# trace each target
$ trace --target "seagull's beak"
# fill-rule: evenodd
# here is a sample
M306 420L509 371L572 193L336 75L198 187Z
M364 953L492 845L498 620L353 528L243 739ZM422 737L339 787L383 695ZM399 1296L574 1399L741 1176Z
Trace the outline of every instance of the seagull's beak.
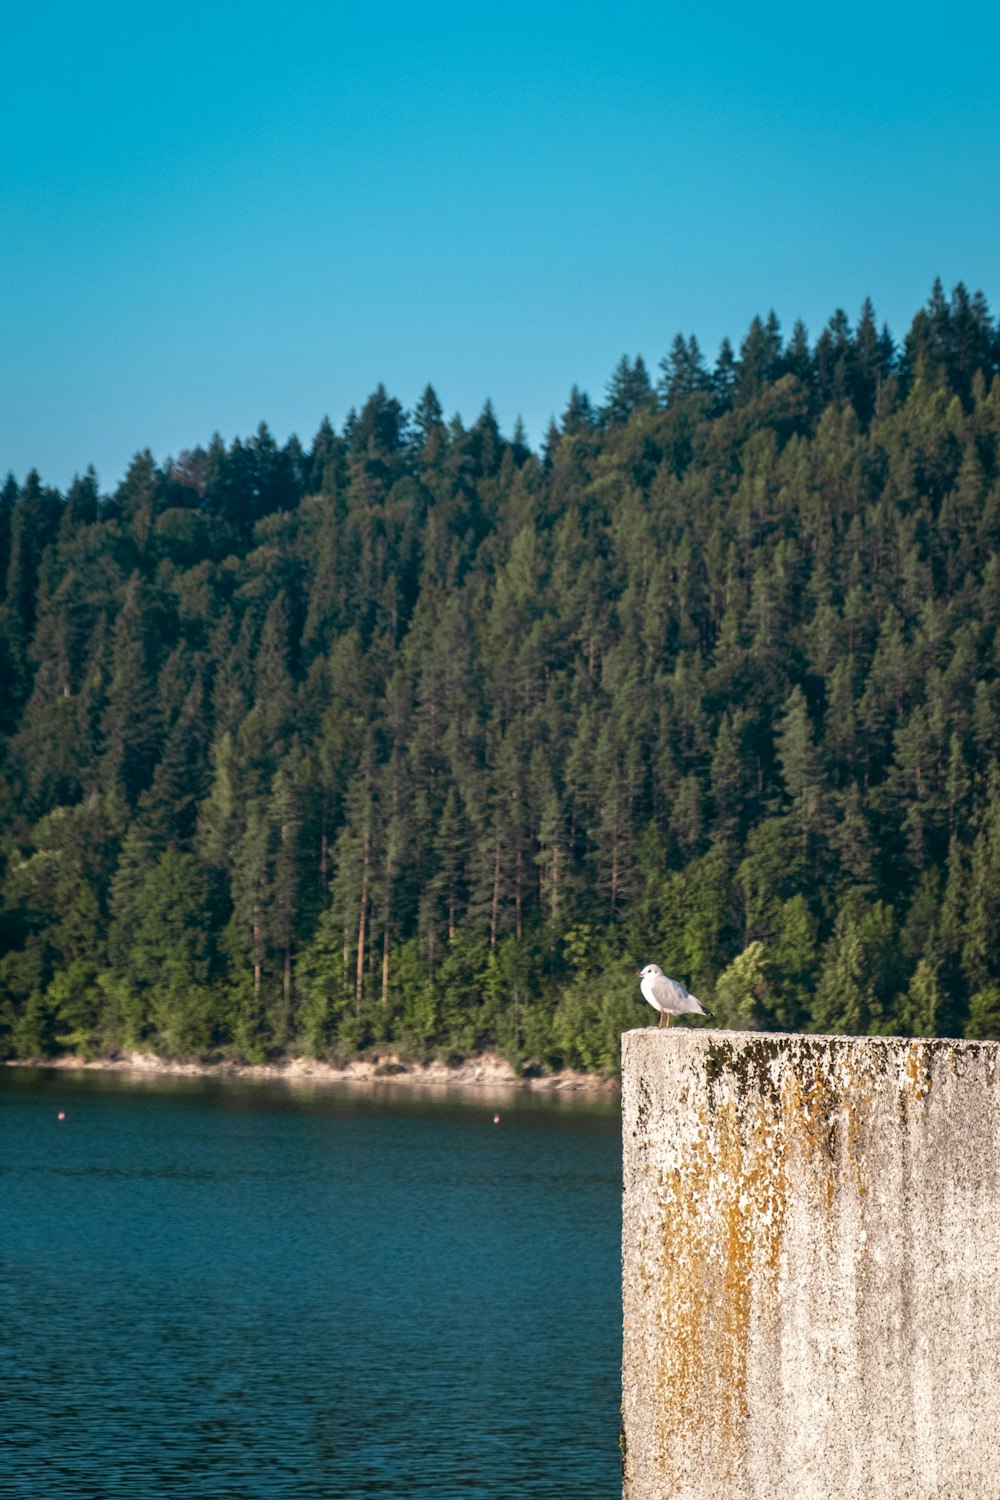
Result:
M641 977L642 973L641 969L637 971L635 971L636 977Z

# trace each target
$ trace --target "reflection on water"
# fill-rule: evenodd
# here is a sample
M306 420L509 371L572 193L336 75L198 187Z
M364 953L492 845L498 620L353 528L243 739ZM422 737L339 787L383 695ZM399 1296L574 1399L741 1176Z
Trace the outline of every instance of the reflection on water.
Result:
M0 1069L0 1320L0 1425L5 1449L0 1494L30 1497L325 1497L614 1497L618 1492L620 1150L617 1102L487 1093L461 1099L406 1096L402 1091Z

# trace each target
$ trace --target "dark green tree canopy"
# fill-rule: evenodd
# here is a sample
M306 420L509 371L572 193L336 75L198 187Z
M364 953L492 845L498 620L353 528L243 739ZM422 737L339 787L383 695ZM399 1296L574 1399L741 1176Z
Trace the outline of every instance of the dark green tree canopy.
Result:
M738 1025L996 1034L1000 1025L1000 342L984 296L937 283L897 349L871 304L834 314L815 338L762 316L709 367L694 336L678 334L659 361L655 387L642 356L621 358L598 408L578 386L536 455L519 424L506 436L489 401L468 427L427 386L411 414L380 385L337 430L325 418L311 443L279 442L263 422L248 439L212 438L161 464L142 451L110 496L86 470L62 497L34 473L0 488L0 1052L26 1055L145 1046L176 1054L304 1049L334 1055L376 1045L444 1056L490 1046L523 1063L614 1068L620 1030L644 1020L632 973L653 957Z

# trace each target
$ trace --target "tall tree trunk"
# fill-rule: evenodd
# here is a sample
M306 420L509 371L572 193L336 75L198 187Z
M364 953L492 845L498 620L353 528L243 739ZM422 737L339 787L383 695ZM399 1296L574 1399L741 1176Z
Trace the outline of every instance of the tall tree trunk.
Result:
M519 847L517 855L515 871L515 897L516 919L516 936L519 942L522 937L522 855Z
M491 912L490 942L491 948L495 948L496 944L498 921L501 865L500 856L500 837L499 828L497 828L495 838L495 852Z
M261 985L262 964L261 945L261 902L260 893L263 881L257 881L257 895L253 903L252 918L254 990L255 1010L259 1000Z
M369 895L370 843L370 831L366 829L363 846L363 864L358 933L357 958L355 993L355 1015L360 1016L363 987L363 974L365 958L365 947L368 903Z
M396 840L397 836L399 796L398 779L398 757L394 751L392 766L390 815L386 836L385 869L384 875L385 883L381 1004L384 1011L388 1006L389 971L390 965L391 920Z
M382 973L381 1002L383 1010L387 1009L388 1000L390 940L389 915L387 908L383 936Z

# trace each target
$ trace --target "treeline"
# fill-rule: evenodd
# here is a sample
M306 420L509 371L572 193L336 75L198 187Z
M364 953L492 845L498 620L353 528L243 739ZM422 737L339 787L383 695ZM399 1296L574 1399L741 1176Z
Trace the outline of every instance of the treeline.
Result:
M519 429L505 438L488 403L472 426L446 420L430 387L411 414L380 387L338 432L325 420L309 447L269 435L194 449L161 466L145 451L108 496L90 471L60 495L33 473L0 493L0 875L0 1050L24 1057L140 1046L171 1054L348 1053L386 1041L420 1057L495 1048L521 1063L613 1068L621 1029L651 1020L633 970L653 958L712 1004L723 1024L828 1031L1000 1035L1000 481L1000 337L982 295L936 288L899 347L866 304L855 326L839 311L813 345L800 325L786 342L773 314L708 365L694 339L678 336L654 378L641 358L621 360L599 405L577 389L537 454Z

